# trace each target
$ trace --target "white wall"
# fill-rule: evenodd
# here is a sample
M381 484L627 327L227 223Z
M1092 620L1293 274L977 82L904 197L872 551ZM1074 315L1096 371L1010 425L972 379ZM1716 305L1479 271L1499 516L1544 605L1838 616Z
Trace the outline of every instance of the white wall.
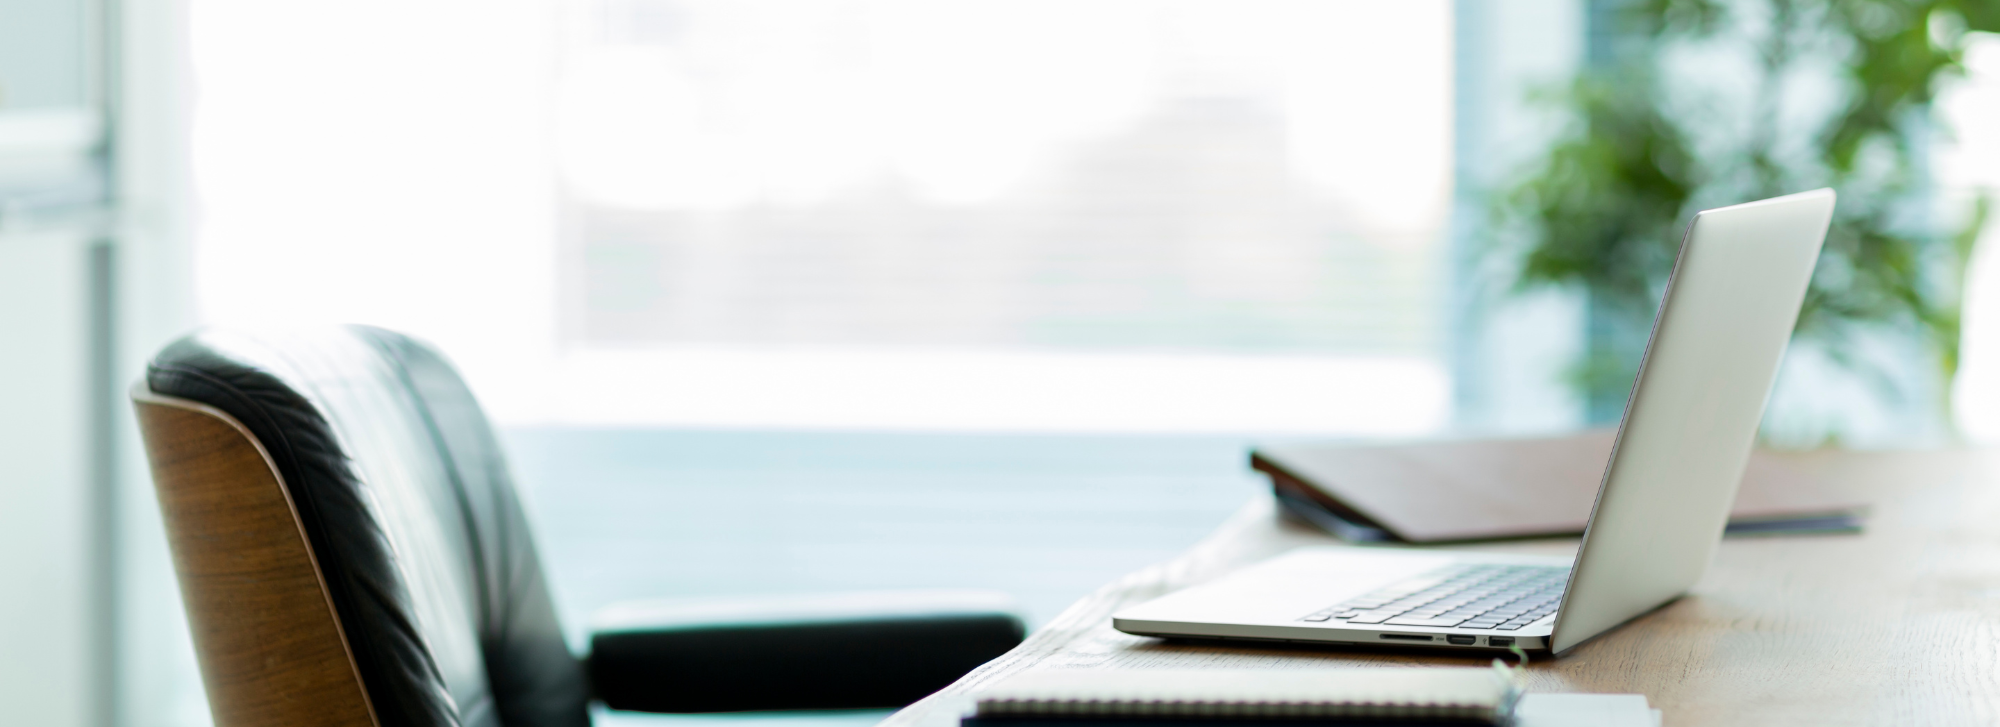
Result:
M0 725L94 727L101 717L98 687L103 667L99 624L104 600L93 597L105 571L92 567L102 553L94 549L92 496L97 474L91 456L92 398L90 247L97 237L88 209L96 173L92 155L102 127L91 101L96 90L92 75L93 0L0 0L0 380L6 383L0 398Z
M195 325L190 239L197 211L188 168L189 108L194 96L188 73L186 0L122 0L118 59L120 116L115 127L119 140L117 192L119 198L116 365L113 384L122 386L137 379L151 354ZM120 564L120 669L116 676L118 727L206 727L210 720L151 481L133 418L120 390L116 429L120 454L117 545Z
M86 593L87 405L88 366L87 353L86 238L73 232L0 232L0 360L0 381L6 382L6 395L0 395L0 581L6 585L0 596L0 724L66 727L85 725L90 705Z

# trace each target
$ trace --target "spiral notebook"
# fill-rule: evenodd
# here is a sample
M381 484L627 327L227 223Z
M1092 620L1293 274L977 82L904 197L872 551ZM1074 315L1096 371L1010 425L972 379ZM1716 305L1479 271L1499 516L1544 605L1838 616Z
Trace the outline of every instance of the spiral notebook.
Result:
M1517 676L1497 665L1491 668L1285 669L1281 670L1159 669L1116 671L1082 670L1031 671L1011 677L979 693L975 712L963 721L964 727L1047 727L1060 724L1170 725L1204 727L1247 724L1326 725L1409 724L1504 725L1521 693Z

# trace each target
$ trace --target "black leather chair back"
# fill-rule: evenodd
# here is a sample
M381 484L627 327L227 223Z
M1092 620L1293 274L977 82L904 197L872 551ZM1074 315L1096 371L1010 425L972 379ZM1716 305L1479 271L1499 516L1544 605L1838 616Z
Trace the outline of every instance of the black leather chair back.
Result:
M162 351L149 366L145 382L154 393L214 406L241 422L268 452L293 500L370 701L382 727L582 727L589 724L589 690L580 667L563 640L536 551L498 441L477 403L456 372L436 351L418 341L384 330L357 326L266 335L205 331L183 338Z

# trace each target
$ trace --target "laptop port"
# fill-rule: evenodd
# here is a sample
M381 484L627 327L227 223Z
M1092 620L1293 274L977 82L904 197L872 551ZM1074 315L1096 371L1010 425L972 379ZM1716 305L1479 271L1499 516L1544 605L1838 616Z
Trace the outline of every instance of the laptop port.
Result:
M1478 637L1471 635L1447 635L1446 639L1448 643L1456 645L1472 645L1476 643Z
M1379 638L1389 640L1422 641L1427 642L1434 641L1433 637L1428 635L1406 634L1386 634L1379 634Z
M1494 647L1509 647L1514 645L1515 641L1514 637L1492 636L1487 639L1488 645Z

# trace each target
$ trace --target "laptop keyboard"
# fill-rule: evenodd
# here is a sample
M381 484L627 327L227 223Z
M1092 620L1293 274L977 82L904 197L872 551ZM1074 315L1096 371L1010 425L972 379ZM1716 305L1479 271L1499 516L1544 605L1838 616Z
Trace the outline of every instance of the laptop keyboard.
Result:
M1387 586L1303 617L1302 621L1478 629L1514 631L1556 612L1570 569L1563 567L1503 565L1453 565Z

